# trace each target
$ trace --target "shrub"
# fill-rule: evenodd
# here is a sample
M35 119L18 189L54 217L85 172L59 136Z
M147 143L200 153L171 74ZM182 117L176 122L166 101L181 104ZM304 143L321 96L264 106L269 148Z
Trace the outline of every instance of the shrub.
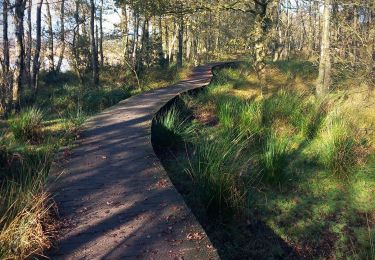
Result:
M40 109L35 107L31 107L24 110L14 119L10 121L10 128L14 135L17 140L35 142L40 140L41 136L41 132L43 117L44 117L43 113Z
M106 88L99 89L93 90L86 92L83 96L83 109L89 113L94 113L98 112L115 104L124 99L128 98L130 95L130 90L126 88L110 89Z
M290 153L290 143L288 138L284 137L278 137L273 131L267 135L261 158L262 178L264 182L271 184L279 184L285 181L286 175L284 170L288 163L288 157Z
M73 123L74 127L78 127L82 125L86 120L87 119L87 115L83 112L82 108L78 107L76 111L69 111L67 117L70 122Z

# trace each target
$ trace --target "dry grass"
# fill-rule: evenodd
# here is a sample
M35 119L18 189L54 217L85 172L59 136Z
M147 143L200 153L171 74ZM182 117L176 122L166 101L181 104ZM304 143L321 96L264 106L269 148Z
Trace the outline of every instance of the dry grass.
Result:
M39 194L33 195L27 206L17 213L10 223L5 224L0 231L0 257L3 259L25 259L31 256L35 257L43 254L44 250L50 248L51 244L51 238L53 234L53 222L51 218L50 211L52 205L47 194L43 192ZM0 222L5 222L7 215L4 215ZM14 203L18 203L16 200Z

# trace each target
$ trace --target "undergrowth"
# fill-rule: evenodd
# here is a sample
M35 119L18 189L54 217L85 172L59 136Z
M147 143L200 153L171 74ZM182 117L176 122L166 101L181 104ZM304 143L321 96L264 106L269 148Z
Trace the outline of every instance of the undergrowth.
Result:
M353 258L371 254L371 241L363 230L373 229L375 208L368 205L375 203L375 198L370 190L375 188L373 165L371 136L360 130L357 125L364 125L367 119L366 115L352 116L346 97L337 91L324 99L316 98L310 88L316 71L309 62L292 61L272 64L264 93L260 93L260 85L247 65L216 71L214 81L202 92L192 97L182 97L186 107L175 107L159 116L153 127L153 136L167 136L176 140L171 146L158 149L159 154L173 149L173 159L166 155L162 156L164 165L171 173L171 178L205 226L214 242L218 243L220 253L227 257L255 257L260 252L271 257L289 256L313 258L340 257L348 254ZM258 232L247 227L267 225L276 241L282 239L283 243L271 245L261 237L247 237ZM234 238L239 230L248 234L246 239L255 240L254 244ZM190 111L190 116L182 121L177 120L180 111ZM167 129L174 135L165 135L159 129ZM182 133L190 127L194 129L187 135ZM256 245L267 245L269 251L260 248ZM372 216L366 222L363 213ZM226 236L233 237L232 242L227 241ZM226 225L222 231L216 227ZM158 142L158 138L153 138L154 144Z

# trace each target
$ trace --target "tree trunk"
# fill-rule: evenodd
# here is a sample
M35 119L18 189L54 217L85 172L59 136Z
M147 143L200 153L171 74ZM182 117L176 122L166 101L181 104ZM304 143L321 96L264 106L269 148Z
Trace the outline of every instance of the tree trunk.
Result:
M95 86L98 86L99 82L99 73L98 58L98 54L97 47L95 39L95 5L94 0L90 0L91 7L90 16L90 24L91 52L92 68L93 78L93 82Z
M100 53L100 57L101 67L103 67L104 63L104 58L103 41L104 36L103 29L103 0L101 0L101 5L99 21L100 36L99 43Z
M177 35L179 30L179 26L178 26L176 21L174 18L174 29L172 37L172 40L170 44L169 45L168 55L169 59L169 64L173 62L174 60L174 55L175 43L177 39Z
M10 98L12 90L12 82L11 75L9 70L10 66L9 41L8 36L8 16L9 0L4 0L3 3L3 58L3 75L2 94L1 101L4 111L4 115L8 114L10 110L11 98Z
M330 85L331 64L330 49L330 31L331 9L331 0L325 0L324 2L323 23L322 34L321 45L320 58L319 69L319 73L318 78L316 84L316 92L318 96L322 96L328 93Z
M165 66L164 54L163 43L163 33L162 18L160 15L158 18L158 30L159 34L158 41L158 52L159 64L163 66Z
M182 14L180 14L179 21L178 39L178 50L177 61L177 65L180 69L183 65L183 44L184 26L184 18Z
M60 35L61 48L59 58L56 69L59 73L61 70L61 68L64 57L65 47L65 25L65 0L61 0L60 17L60 22L61 26Z
M264 76L264 69L266 65L267 45L266 41L267 39L267 26L265 23L267 8L267 4L260 4L256 3L256 14L254 28L254 39L255 43L254 47L255 57L254 67L259 79L263 80Z
M14 76L15 78L13 87L12 100L12 105L14 110L17 111L20 109L20 101L23 83L23 79L24 65L25 65L24 60L24 43L23 39L24 33L24 24L23 26L24 21L25 1L21 0L16 0L15 3L14 21L15 29L15 61Z
M128 30L128 19L127 6L125 3L124 6L122 8L122 19L121 23L122 27L121 26L122 32L123 48L124 48L123 52L123 56L125 63L126 64L127 64L128 56L128 52L129 52L128 48L129 43Z
M31 16L32 4L32 0L29 0L28 3L28 7L27 11L28 15L27 24L28 29L27 34L27 38L26 55L26 59L25 64L26 68L25 73L26 71L27 83L30 90L32 85L31 70L31 66L32 46L32 23Z
M165 22L165 46L166 50L164 59L165 57L167 64L167 66L169 66L170 60L170 53L169 48L170 50L169 37L169 27L167 22Z
M41 28L42 30L41 23L41 15L43 0L39 0L38 5L37 3L36 18L36 43L33 61L33 68L32 83L34 91L37 89L37 85L38 77L40 66L40 59L41 39Z
M142 27L142 35L141 40L140 55L138 56L136 69L138 73L142 71L145 64L148 67L150 64L150 57L149 32L149 18L145 17Z
M133 23L134 29L133 37L132 54L132 63L134 69L136 67L137 55L138 43L139 25L139 19L138 15L135 10L134 13L134 25Z
M55 70L54 63L54 42L52 18L50 5L49 0L46 1L47 11L47 17L48 35L48 42L47 55L49 63L48 67L49 71L53 71Z

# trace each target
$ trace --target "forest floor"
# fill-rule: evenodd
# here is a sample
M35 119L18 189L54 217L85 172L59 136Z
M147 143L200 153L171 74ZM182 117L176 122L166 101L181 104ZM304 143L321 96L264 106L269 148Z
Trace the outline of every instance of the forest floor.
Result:
M204 90L192 96L184 96L154 120L153 140L156 151L173 182L200 221L223 259L308 258L342 259L348 257L355 259L375 259L375 167L374 148L375 97L374 89L363 84L355 75L335 78L333 89L325 99L317 99L314 94L314 81L317 75L317 69L311 62L292 60L268 64L265 82L260 82L248 64L216 72L215 80Z
M81 125L89 117L116 103L133 95L152 89L164 87L176 82L190 73L190 68L178 70L174 67L167 69L155 68L143 73L140 79L140 87L132 74L121 67L106 67L101 72L101 86L96 89L88 85L81 86L78 79L74 74L69 72L60 74L46 73L40 76L39 89L33 107L26 107L17 115L0 122L0 259L17 258L25 258L31 255L42 254L45 249L51 247L51 239L55 234L54 213L55 215L54 205L46 191L46 183L49 170L57 151L62 150L68 156L75 140L79 135ZM25 103L32 102L26 98ZM87 82L91 82L88 77Z

